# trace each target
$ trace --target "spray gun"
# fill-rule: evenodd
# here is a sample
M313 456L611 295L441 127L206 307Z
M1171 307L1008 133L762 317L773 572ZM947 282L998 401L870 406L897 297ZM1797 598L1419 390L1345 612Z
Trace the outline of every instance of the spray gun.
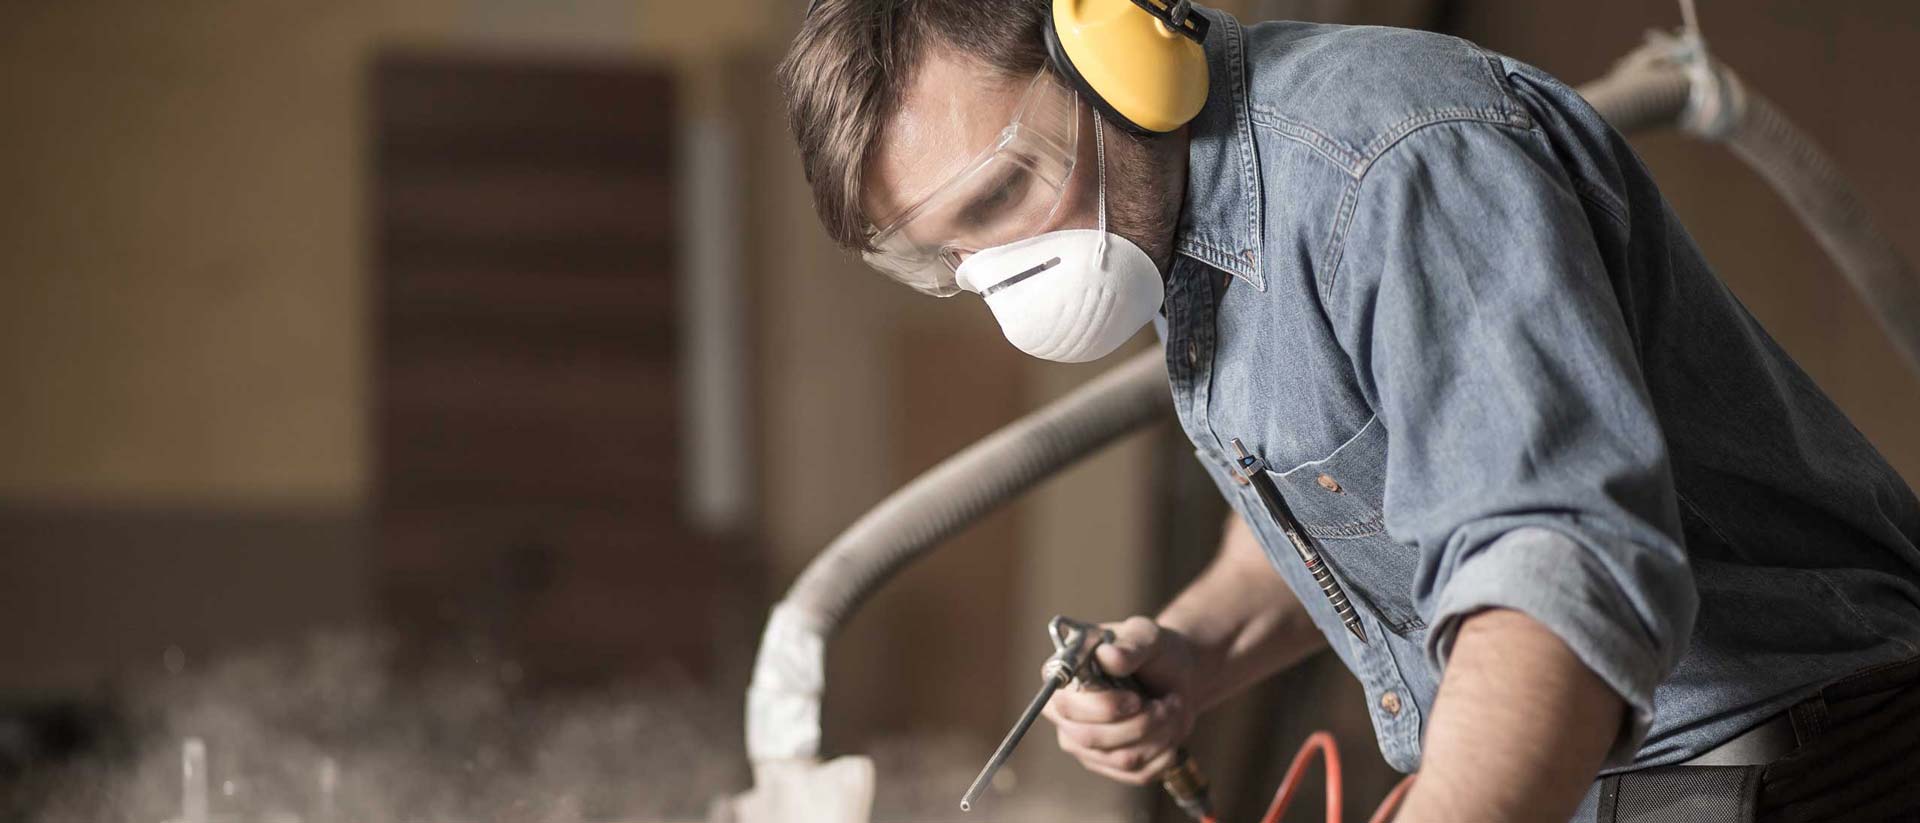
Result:
M1144 687L1132 677L1111 677L1101 669L1093 653L1098 646L1115 640L1112 632L1099 626L1056 615L1049 623L1047 630L1056 650L1042 667L1042 687L959 802L961 810L968 811L1012 753L1057 690L1077 680L1085 687L1100 689L1125 689L1145 695ZM1176 751L1174 763L1160 775L1162 786L1183 810L1196 821L1210 821L1212 812L1207 782L1188 752L1183 748Z

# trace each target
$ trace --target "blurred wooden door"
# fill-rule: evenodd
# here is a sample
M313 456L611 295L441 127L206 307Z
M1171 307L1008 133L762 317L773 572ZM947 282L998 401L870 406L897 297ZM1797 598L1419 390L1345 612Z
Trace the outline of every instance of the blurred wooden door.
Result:
M372 77L375 350L376 570L382 609L412 648L494 660L543 684L586 683L668 667L703 677L714 665L712 632L739 565L732 544L695 534L680 518L680 382L676 362L673 79L665 70L615 63L562 65L514 60L403 56L379 60Z

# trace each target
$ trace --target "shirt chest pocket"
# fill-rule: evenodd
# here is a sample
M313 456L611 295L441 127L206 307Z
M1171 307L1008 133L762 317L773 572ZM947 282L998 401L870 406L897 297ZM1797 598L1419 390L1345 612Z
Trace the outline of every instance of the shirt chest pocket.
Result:
M1266 471L1319 553L1348 591L1349 596L1369 606L1389 630L1401 635L1425 627L1412 601L1413 580L1418 568L1418 550L1393 540L1384 526L1384 483L1388 438L1385 428L1375 418L1328 456L1282 471ZM1279 541L1275 548L1291 552L1284 536L1269 523L1264 530ZM1257 495L1249 494L1254 510L1270 519L1274 516L1259 504Z

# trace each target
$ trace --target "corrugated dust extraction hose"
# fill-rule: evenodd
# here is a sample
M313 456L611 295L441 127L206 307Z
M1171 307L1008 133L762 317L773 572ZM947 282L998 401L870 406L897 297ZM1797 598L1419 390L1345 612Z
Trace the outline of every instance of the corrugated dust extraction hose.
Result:
M861 603L900 569L947 538L1047 478L1128 433L1170 416L1171 402L1162 352L1157 348L1135 356L1039 410L1007 426L944 461L888 497L842 533L801 574L770 618L749 689L748 742L752 760L816 757L818 753L818 699L824 684L824 642Z
M1047 478L1128 433L1169 416L1171 405L1162 352L1156 349L1138 355L1059 400L1003 428L943 462L893 494L847 529L804 571L790 591L785 602L821 620L825 627L836 627L891 576L922 553Z
M1646 45L1620 62L1609 75L1580 89L1593 105L1621 133L1674 127L1700 138L1724 143L1783 198L1835 263L1915 374L1920 376L1920 274L1873 221L1830 157L1766 98L1750 90L1730 69L1703 56L1703 48L1684 39L1654 34Z

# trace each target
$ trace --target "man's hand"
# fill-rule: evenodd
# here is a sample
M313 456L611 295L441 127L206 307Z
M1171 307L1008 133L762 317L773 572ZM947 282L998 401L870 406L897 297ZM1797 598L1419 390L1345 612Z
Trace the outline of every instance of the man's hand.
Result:
M1521 612L1493 608L1470 616L1460 624L1427 730L1421 772L1398 819L1412 823L1467 821L1482 823L1564 820L1573 812L1622 728L1626 704L1549 629Z
M1115 634L1113 642L1097 647L1095 654L1101 668L1110 676L1134 676L1153 696L1149 697L1127 690L1083 690L1077 684L1056 692L1043 712L1056 726L1059 745L1089 770L1124 783L1142 785L1151 782L1171 763L1176 749L1191 732L1196 714L1192 691L1197 669L1197 650L1179 633L1160 626L1149 618L1137 616L1120 623L1104 625Z
M1060 745L1092 771L1126 783L1143 784L1156 778L1191 731L1196 716L1224 699L1325 647L1325 640L1282 578L1272 570L1255 536L1238 516L1230 516L1224 530L1221 548L1213 563L1153 621L1140 616L1108 627L1115 631L1115 642L1096 651L1100 666L1112 676L1134 675L1153 697L1122 692L1058 692L1044 712L1058 727Z

